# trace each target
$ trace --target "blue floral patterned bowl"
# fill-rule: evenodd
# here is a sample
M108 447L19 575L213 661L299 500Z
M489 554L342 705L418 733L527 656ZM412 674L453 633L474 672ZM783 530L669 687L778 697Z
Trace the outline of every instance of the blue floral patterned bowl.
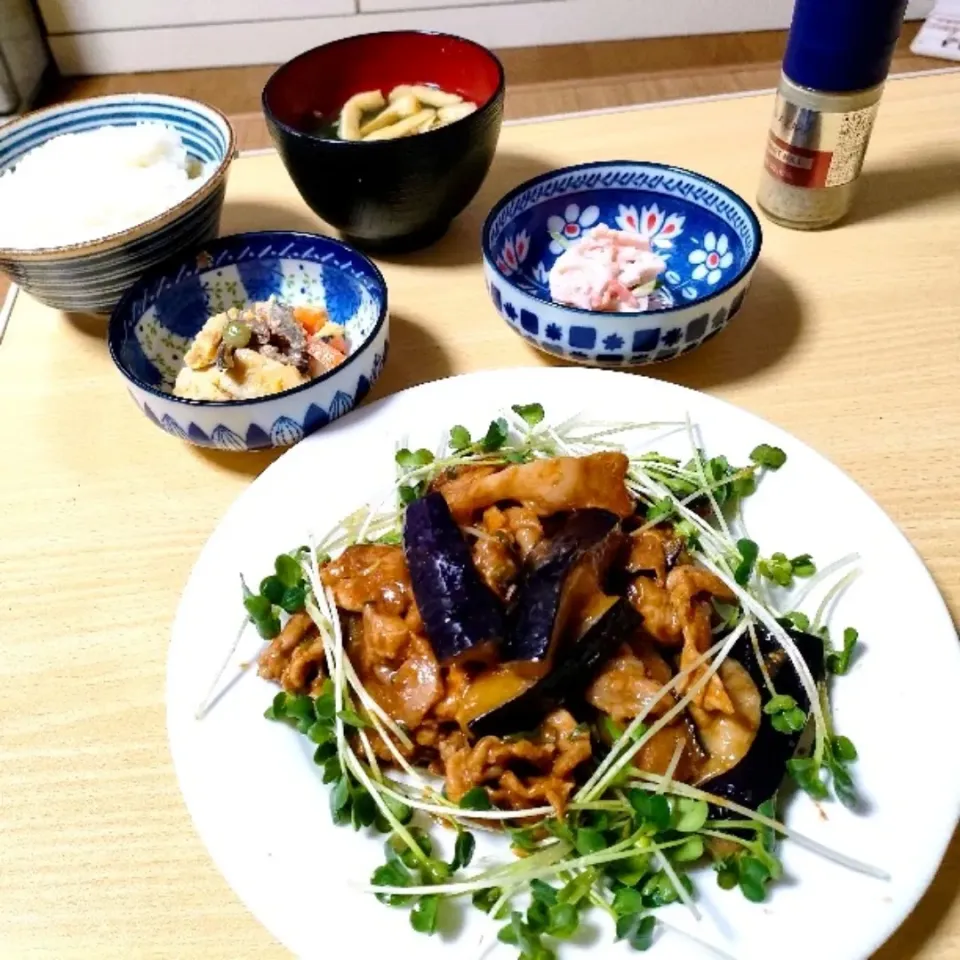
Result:
M147 418L172 435L199 445L237 451L290 445L352 409L366 395L382 370L388 347L387 285L371 260L342 243L324 236L288 231L242 233L215 240L175 258L141 278L112 311L108 329L108 345L115 364L126 379L130 393ZM189 343L211 315L269 298L272 294L290 304L325 307L330 319L345 326L351 353L345 362L333 370L285 392L251 400L212 402L178 398L171 391Z
M664 361L692 350L720 332L740 309L758 259L762 240L760 223L749 205L733 191L699 174L663 164L628 161L587 163L557 170L529 180L503 197L489 213L482 231L482 247L486 280L494 306L512 329L543 351L584 364L618 367ZM564 248L557 236L573 242L587 229L598 224L637 232L649 238L652 248L667 261L667 269L646 313L608 313L585 310L551 301L548 272Z

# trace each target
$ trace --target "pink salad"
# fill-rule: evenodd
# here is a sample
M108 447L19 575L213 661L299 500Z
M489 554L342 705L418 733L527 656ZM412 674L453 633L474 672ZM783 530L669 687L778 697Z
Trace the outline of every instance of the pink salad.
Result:
M612 312L641 312L646 310L655 280L666 268L664 260L652 251L649 241L638 233L614 229L601 224L585 232L581 240L570 245L556 261L550 272L549 281L551 298L556 302L595 311Z

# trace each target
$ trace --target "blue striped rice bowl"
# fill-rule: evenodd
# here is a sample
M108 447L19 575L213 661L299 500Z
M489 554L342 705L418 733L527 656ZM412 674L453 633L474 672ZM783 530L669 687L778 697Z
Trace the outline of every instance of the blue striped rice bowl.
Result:
M22 156L53 137L67 133L77 133L105 126L128 126L147 121L162 122L179 132L191 157L216 167L211 177L190 196L158 216L130 228L93 241L36 249L0 248L0 270L37 299L51 307L70 312L109 313L123 294L144 272L183 249L212 238L217 234L224 197L228 169L236 151L234 133L227 119L218 111L198 101L156 94L125 94L82 100L37 111L0 128L0 171L14 166Z

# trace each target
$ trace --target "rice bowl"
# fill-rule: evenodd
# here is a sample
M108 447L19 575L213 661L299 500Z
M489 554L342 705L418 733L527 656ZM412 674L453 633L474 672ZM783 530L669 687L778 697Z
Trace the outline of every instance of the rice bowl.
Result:
M0 226L0 246L33 249L91 241L136 226L184 200L207 180L215 166L191 157L178 130L166 124L152 121L124 127L108 125L84 132L59 134L21 157L11 169L0 172L0 207L5 211Z
M177 202L167 202L160 212L129 227L90 240L38 248L0 247L0 269L22 288L50 307L71 312L109 313L127 288L144 272L180 250L214 237L218 230L229 166L235 155L235 136L227 118L214 108L194 100L157 94L123 94L71 102L31 113L0 128L0 171L14 167L31 151L61 134L75 134L109 126L131 127L154 121L176 130L190 158L209 168L209 175L198 179L199 186ZM37 205L49 205L54 188L50 187Z

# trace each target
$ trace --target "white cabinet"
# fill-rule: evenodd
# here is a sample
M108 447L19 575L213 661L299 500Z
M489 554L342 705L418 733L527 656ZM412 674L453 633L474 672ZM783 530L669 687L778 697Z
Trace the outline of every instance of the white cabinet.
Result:
M207 24L218 24L319 17L356 14L356 0L240 0L128 0L38 0L38 5L48 32L55 35Z
M617 39L721 33L782 28L789 24L795 0L448 0L37 0L48 30L50 48L61 71L67 75L109 73L279 63L311 47L349 35L382 30L421 29L459 34L494 48L588 42ZM927 14L933 0L909 0L908 17Z
M406 11L438 8L475 7L481 4L476 0L359 0L359 8L361 13L370 13L390 11ZM502 4L517 4L533 2L533 0L482 0L483 5Z

